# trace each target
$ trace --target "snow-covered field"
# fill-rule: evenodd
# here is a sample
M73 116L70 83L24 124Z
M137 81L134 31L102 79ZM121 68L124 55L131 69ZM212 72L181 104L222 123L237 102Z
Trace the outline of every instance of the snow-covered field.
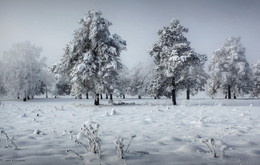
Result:
M37 98L28 102L14 101L1 101L0 110L0 130L5 132L11 140L6 145L6 136L2 132L0 136L0 164L35 165L41 164L56 165L87 164L118 165L116 164L139 165L146 165L208 164L234 164L253 165L260 164L260 100L255 99L253 100L239 99L235 100L213 99L194 99L189 101L182 99L178 101L179 106L172 106L170 99L163 99L157 100L145 98L141 100L135 99L126 99L121 101L131 104L127 105L110 105L103 99L100 106L94 106L92 99L88 100L84 99L80 100L69 98L49 99ZM86 121L94 121L100 124L99 136L102 141L102 158L87 152L82 145L75 143L78 134L81 130L82 126ZM118 158L113 140L118 136L125 138L124 144L127 145L131 135L136 135L131 144L124 160ZM210 150L211 144L207 140L214 139L217 158L213 158ZM75 151L84 157L80 158L71 152L67 153L69 149ZM79 139L86 145L88 145L87 140ZM11 141L15 143L18 149L14 149L14 146ZM120 100L115 99L116 103Z

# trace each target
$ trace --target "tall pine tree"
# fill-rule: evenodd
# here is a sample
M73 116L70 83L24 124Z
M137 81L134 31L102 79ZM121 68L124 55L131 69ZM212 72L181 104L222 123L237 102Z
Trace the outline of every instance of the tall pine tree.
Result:
M165 27L158 32L159 37L159 41L154 44L152 49L149 54L154 57L154 61L156 65L156 77L153 82L157 83L151 86L157 89L154 90L157 96L170 94L172 98L173 105L177 105L176 98L176 92L183 87L183 83L186 78L185 76L191 66L199 65L200 59L194 51L190 48L190 43L184 35L184 33L188 33L188 29L184 27L180 24L179 20L175 19L171 21L169 26Z
M72 91L80 94L87 89L90 93L91 92L95 94L95 100L94 104L99 106L99 95L103 92L107 93L112 94L116 86L118 79L118 71L122 66L120 58L121 51L126 49L126 42L122 40L120 36L116 34L111 35L109 29L112 23L102 17L102 13L99 11L89 11L85 16L80 22L81 27L75 31L73 40L67 47L64 55L60 63L55 66L53 70L58 73L68 75L70 81L72 86Z

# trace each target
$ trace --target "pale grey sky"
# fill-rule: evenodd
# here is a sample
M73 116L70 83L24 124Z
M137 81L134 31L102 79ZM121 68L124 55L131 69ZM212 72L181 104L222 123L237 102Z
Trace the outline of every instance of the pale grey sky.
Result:
M104 17L113 23L110 29L111 33L117 33L127 41L127 51L122 54L122 60L129 68L140 62L146 62L150 58L148 52L154 42L158 40L157 31L164 26L167 26L172 18L176 18L180 20L181 24L189 28L189 33L186 35L191 42L191 46L199 53L207 54L210 59L214 50L221 47L225 39L229 36L242 36L242 43L247 49L246 53L249 63L253 63L260 58L260 1L256 0L0 0L0 55L6 50L10 49L13 43L25 41L31 41L35 46L43 47L42 55L48 58L48 65L58 62L63 54L63 50L68 42L73 39L73 31L81 26L77 23L88 10L98 10L102 11Z

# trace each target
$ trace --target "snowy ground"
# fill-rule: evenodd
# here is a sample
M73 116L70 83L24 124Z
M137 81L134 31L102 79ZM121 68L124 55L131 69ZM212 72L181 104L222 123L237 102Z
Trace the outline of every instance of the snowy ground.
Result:
M239 99L235 100L213 99L195 99L188 101L183 99L178 100L179 106L172 106L170 100L166 99L155 100L153 99L127 99L122 101L129 103L136 103L133 105L109 105L106 100L101 100L101 106L93 106L93 100L77 100L69 98L49 99L38 98L25 103L20 101L1 101L0 110L0 130L5 132L13 142L17 145L18 149L14 150L14 145L10 142L7 143L8 147L6 147L6 136L1 132L0 139L0 164L35 165L44 164L53 165L90 164L115 165L119 164L136 165L172 165L195 164L199 165L204 164L238 164L253 165L260 164L260 100L255 99L251 100ZM87 152L81 145L74 143L82 125L87 121L94 121L100 124L100 128L99 135L102 141L102 158ZM122 160L117 157L115 146L113 142L118 135L124 138L126 146L132 133L138 136L133 139L125 160ZM208 139L214 139L216 146L215 150L218 158L213 158L209 148L202 142ZM69 149L74 150L84 157L82 158L78 157L72 153L65 153ZM37 128L39 130L38 135L36 132ZM86 145L87 141L82 140ZM225 153L223 157L223 149Z

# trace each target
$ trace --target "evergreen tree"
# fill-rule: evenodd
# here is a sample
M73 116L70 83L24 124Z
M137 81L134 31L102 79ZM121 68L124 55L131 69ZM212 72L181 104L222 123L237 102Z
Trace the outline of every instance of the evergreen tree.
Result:
M233 92L233 98L237 98L237 95L241 95L245 93L248 93L252 85L251 78L252 72L246 59L245 52L245 48L242 46L240 37L230 37L226 39L226 40L222 48L215 51L209 67L210 74L209 89L209 94L214 95L219 89L224 95L225 93L225 98L231 99Z
M176 98L176 92L181 89L182 89L183 85L182 84L186 78L185 76L191 66L198 65L200 60L196 53L190 48L190 43L184 35L184 33L188 33L188 29L184 27L180 24L179 20L175 19L171 21L169 26L165 27L158 32L159 37L159 41L154 44L152 49L149 54L154 57L154 61L156 66L156 72L155 81L157 84L151 86L156 87L156 95L160 96L161 95L166 95L170 94L172 98L173 105L177 105ZM160 91L164 91L161 94Z
M81 94L87 90L95 94L96 98L94 104L99 106L99 95L103 92L108 93L112 95L117 83L118 79L118 70L122 68L120 57L121 51L126 49L126 42L122 40L120 36L116 34L111 35L109 31L109 27L113 24L101 16L103 15L101 12L89 11L85 16L80 22L81 28L75 31L73 40L67 47L64 55L60 63L53 67L56 73L67 75L72 86L72 90L76 93Z

